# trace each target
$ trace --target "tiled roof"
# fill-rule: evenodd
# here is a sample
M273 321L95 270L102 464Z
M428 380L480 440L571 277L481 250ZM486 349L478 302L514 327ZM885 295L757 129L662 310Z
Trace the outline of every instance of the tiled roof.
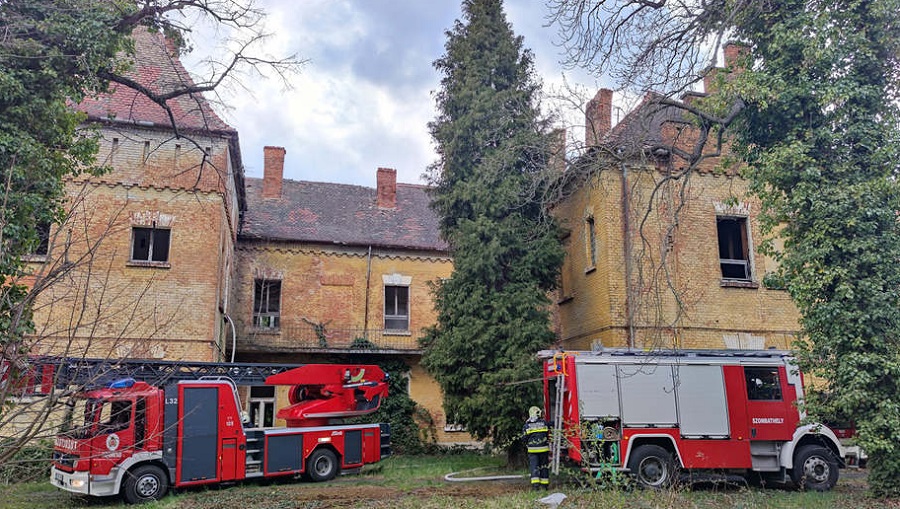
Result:
M626 115L608 134L602 142L608 148L622 154L634 157L651 152L660 171L668 171L674 168L683 168L690 163L671 147L677 148L681 153L692 153L699 141L700 131L692 121L692 114L681 108L663 103L664 96L654 93L648 93L637 107ZM734 176L740 173L742 166L732 161L727 165L722 165L722 160L716 157L709 157L699 161L692 167L694 172ZM720 148L716 136L711 133L703 149L704 156L713 156ZM706 95L701 93L691 93L681 99L687 103ZM726 154L730 149L730 140L726 137L721 148Z
M665 122L686 123L684 110L658 103L664 96L651 92L644 97L638 106L632 110L617 124L611 129L606 138L605 143L625 149L632 149L637 151L649 146L664 144L662 129Z
M376 189L361 186L331 183L283 180L282 198L262 198L263 179L246 178L248 209L245 214L240 237L247 239L253 239L367 246L417 250L447 251L447 244L440 239L438 219L429 206L429 199L424 186L398 183L396 189L396 208L383 209L376 207Z
M164 93L195 86L193 81L175 54L173 46L159 33L152 33L140 26L132 34L135 45L135 54L133 58L127 57L134 62L125 75L156 93ZM144 125L170 126L170 120L165 110L142 94L124 85L112 83L110 92L91 98L87 98L76 108L87 113L91 120L104 120L111 119L136 123ZM234 130L218 117L200 93L171 98L167 103L172 109L176 126L181 129L220 132L234 132Z

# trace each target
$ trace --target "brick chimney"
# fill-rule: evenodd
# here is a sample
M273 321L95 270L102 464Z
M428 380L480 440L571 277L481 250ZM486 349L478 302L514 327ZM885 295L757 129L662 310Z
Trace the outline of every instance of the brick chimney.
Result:
M590 147L599 145L611 129L612 99L614 91L604 88L599 90L593 99L589 101L586 109L585 142L586 146Z
M282 147L265 146L264 149L264 167L263 190L263 198L281 198L282 194L283 167L286 150Z
M396 208L396 191L397 187L396 180L396 170L388 168L377 168L377 207L384 209L392 209Z
M724 68L715 67L710 69L703 78L705 92L710 93L714 92L716 78L720 72L733 73L740 73L743 69L744 62L740 60L749 53L749 48L744 45L732 42L727 42L723 48L724 62Z
M747 55L750 50L744 45L732 42L727 42L723 49L724 57L724 63L725 67L733 72L742 70L743 66L739 59Z

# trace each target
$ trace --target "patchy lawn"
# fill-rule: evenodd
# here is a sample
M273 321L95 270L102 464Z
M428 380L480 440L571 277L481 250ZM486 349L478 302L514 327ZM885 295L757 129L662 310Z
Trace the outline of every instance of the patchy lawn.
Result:
M454 455L439 457L397 457L389 459L356 475L347 475L328 483L280 482L262 485L253 483L224 487L183 490L156 503L143 506L149 509L296 509L355 508L441 509L448 508L492 509L549 507L536 501L548 493L531 491L526 479L517 480L449 483L442 479L446 473L473 469L473 477L503 472L500 458L474 455ZM865 473L843 470L839 485L829 493L798 492L791 489L726 488L706 486L670 491L588 491L571 484L554 483L549 493L560 492L568 496L559 508L627 508L744 509L767 508L775 509L878 508L900 509L900 500L872 500L866 497ZM77 497L56 489L47 482L0 486L0 509L77 508L123 507L119 498L101 499Z

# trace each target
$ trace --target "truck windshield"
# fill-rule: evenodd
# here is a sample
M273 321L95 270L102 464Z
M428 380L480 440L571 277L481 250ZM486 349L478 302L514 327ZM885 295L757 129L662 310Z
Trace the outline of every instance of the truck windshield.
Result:
M132 418L132 400L127 400L75 399L70 406L70 416L68 420L67 433L77 438L88 438L94 436L108 434L120 431L130 427Z

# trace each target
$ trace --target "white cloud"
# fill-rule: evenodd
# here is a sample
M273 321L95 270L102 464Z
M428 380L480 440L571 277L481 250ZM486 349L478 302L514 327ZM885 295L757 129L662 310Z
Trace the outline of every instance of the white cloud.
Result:
M376 167L396 168L400 182L416 183L436 157L426 124L435 116L432 92L438 88L440 76L431 64L444 53L445 33L460 15L459 0L258 0L257 4L268 12L267 28L274 36L264 44L264 53L275 57L293 54L308 61L298 76L292 77L289 91L274 77L243 76L242 87L231 87L221 94L230 107L222 116L239 131L247 176L262 176L262 146L269 145L286 147L285 179L340 182L374 186ZM526 45L535 53L535 67L547 89L562 84L562 67L557 63L561 52L553 43L555 28L545 26L545 7L535 0L506 0L506 12L516 34L524 36ZM589 96L596 87L590 77L576 72L574 80L588 84Z

